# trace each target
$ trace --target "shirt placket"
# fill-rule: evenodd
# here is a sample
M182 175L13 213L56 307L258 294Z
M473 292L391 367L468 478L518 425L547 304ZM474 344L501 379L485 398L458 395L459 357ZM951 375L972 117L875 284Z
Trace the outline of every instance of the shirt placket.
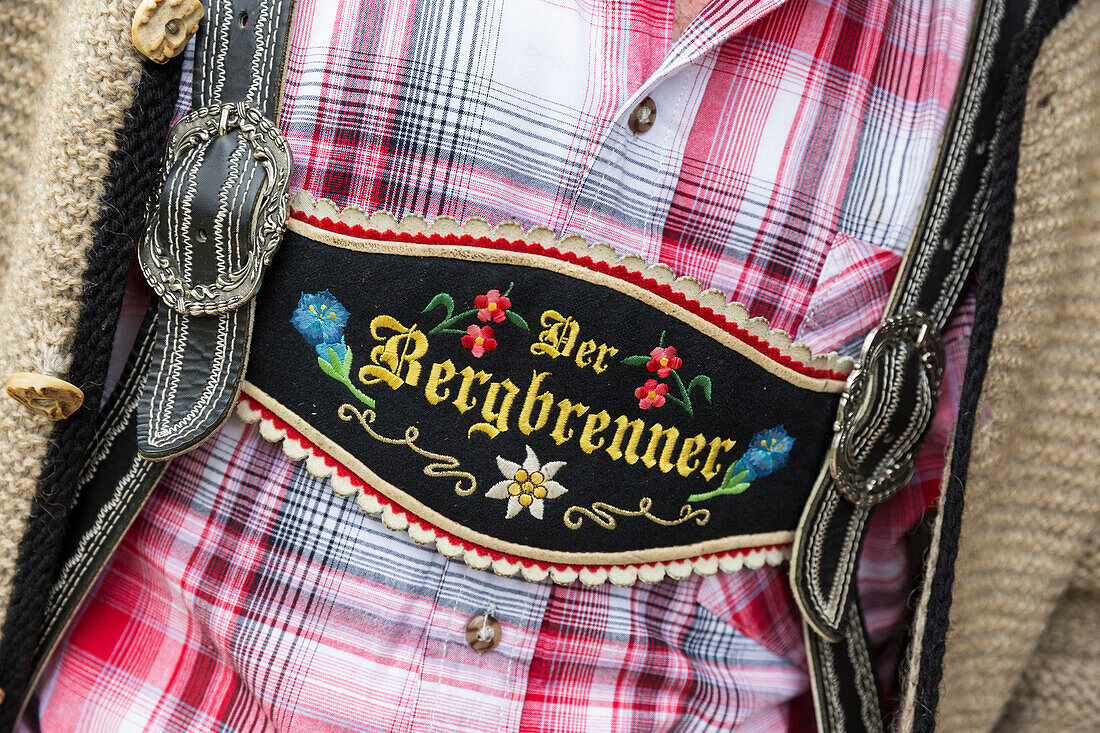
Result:
M549 585L501 578L490 584L484 582L483 571L473 570L459 561L447 561L441 576L432 614L426 626L419 689L407 710L408 722L398 728L417 733L437 733L456 730L513 731L518 728L527 686L527 676L549 594ZM470 626L478 627L490 625L490 632L481 636L488 648L479 651L466 635ZM486 616L495 619L496 624L487 621Z
M704 99L718 49L730 38L783 5L787 0L769 0L765 2L712 0L686 28L656 70L616 108L608 119L582 175L563 230L580 234L592 241L607 241L623 252L639 254L651 263L657 259L662 231L672 201L695 115ZM630 118L643 103L652 109L645 131L631 129Z

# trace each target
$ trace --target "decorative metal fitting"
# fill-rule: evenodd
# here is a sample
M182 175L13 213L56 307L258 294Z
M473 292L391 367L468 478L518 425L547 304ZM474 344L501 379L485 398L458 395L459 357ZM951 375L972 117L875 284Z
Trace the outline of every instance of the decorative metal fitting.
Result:
M291 150L277 127L253 106L240 102L205 107L188 114L175 125L170 136L160 186L149 202L146 228L138 253L139 265L150 285L168 306L181 313L194 316L224 314L236 309L248 302L259 291L263 271L270 263L281 242L289 207L288 194L291 166ZM252 158L263 168L265 175L250 218L250 252L240 267L218 277L213 284L191 284L186 282L176 257L170 252L157 221L159 199L172 168L187 152L237 129L252 147Z
M889 318L867 336L859 363L849 377L838 408L830 457L830 472L840 493L857 506L869 508L889 498L906 484L914 471L916 456L931 426L944 369L945 357L942 337L930 319L921 312L906 312Z

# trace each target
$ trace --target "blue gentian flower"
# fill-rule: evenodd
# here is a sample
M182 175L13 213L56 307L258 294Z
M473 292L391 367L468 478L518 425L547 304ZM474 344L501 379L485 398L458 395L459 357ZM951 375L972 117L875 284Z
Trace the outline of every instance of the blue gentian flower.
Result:
M348 320L349 311L327 290L312 294L301 294L298 304L290 320L292 324L303 336L310 345L317 346L321 344L338 344L343 342L343 332Z
M750 473L743 481L748 482L768 475L786 466L790 452L795 441L787 432L783 425L756 433L750 442L750 447L738 462L735 473L746 470Z
M342 340L335 343L321 343L316 345L315 349L319 357L329 361L329 350L334 351L341 363L344 361L347 351L346 343Z

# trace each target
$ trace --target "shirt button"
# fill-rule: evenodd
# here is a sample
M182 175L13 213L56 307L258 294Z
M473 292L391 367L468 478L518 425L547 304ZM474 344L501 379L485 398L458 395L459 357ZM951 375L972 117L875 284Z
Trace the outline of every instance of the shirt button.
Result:
M84 397L83 392L75 386L61 379L47 375L32 373L14 373L9 377L6 387L7 394L33 412L55 421L66 419L82 406Z
M656 106L654 102L650 97L646 97L633 111L629 117L628 124L631 130L637 134L646 132L653 126L656 116Z
M135 48L146 57L158 63L163 64L180 53L197 30L204 11L200 0L142 0L135 11L132 23L132 38Z
M466 628L466 640L473 649L479 652L491 650L499 643L501 635L501 627L499 623L494 617L480 614L471 618Z

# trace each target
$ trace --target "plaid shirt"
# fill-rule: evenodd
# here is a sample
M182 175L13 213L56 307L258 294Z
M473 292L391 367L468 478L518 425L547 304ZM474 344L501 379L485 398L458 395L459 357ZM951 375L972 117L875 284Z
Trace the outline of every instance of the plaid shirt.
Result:
M297 1L280 124L294 152L293 188L361 209L516 221L608 242L716 287L813 348L852 354L879 317L915 221L959 72L970 13L970 0L713 0L676 41L671 36L673 3L539 0L345 2ZM49 665L30 716L45 730L155 730L585 731L806 729L813 726L799 621L783 566L629 587L535 584L465 567L388 530L235 418L205 445L174 461ZM940 410L912 484L876 512L860 569L859 587L885 684L893 677L909 580L904 536L935 498L954 416L970 320L966 303L947 334L949 362ZM478 654L464 641L467 622L491 604L502 626L501 643ZM653 128L633 135L626 119L647 95L657 106ZM186 63L179 113L190 100L190 61Z

